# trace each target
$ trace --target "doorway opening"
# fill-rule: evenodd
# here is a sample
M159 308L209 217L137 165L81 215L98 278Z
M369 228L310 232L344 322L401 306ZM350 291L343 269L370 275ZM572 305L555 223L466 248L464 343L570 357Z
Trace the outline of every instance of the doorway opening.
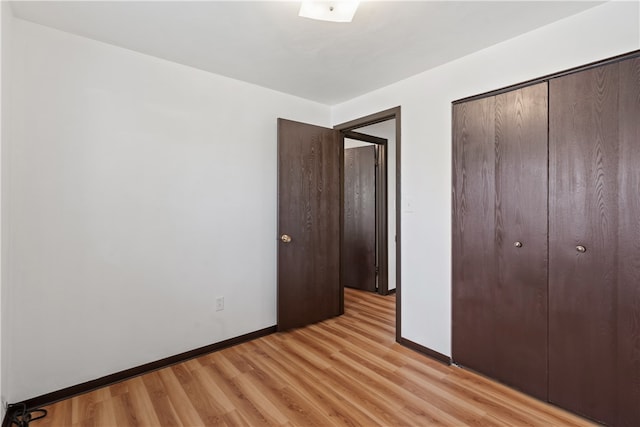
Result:
M366 289L384 295L396 292L396 341L401 339L401 323L400 248L401 238L400 215L400 106L334 126L334 130L340 131L343 141L344 158L342 180L343 193L341 203L342 224L341 231L341 287L361 287L353 283L361 279ZM369 165L378 163L373 172Z
M360 133L350 132L344 136L344 204L343 243L341 251L343 270L343 286L386 295L395 289L395 279L389 290L388 269L389 261L388 257L387 184L386 152L388 139ZM389 121L380 123L384 126L383 131L394 126Z

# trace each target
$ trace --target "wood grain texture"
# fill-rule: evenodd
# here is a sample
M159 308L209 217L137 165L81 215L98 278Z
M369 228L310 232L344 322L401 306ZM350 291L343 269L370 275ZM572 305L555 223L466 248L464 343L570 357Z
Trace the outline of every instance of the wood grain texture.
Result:
M278 242L278 329L282 331L320 321L341 314L340 257L340 246L341 166L343 151L338 131L302 123L278 119L278 227L280 235L287 234L293 239L290 243Z
M376 148L372 145L369 146L345 149L344 162L344 213L343 232L344 238L342 251L343 275L343 282L345 286L368 291L376 292Z
M376 225L377 229L376 234L377 246L376 253L378 272L377 277L378 293L386 296L389 292L389 266L391 257L396 257L396 254L389 254L389 214L388 181L387 144L383 145L376 145L377 152L376 183ZM396 265L398 264L397 257L396 259ZM396 237L392 235L392 238Z
M495 96L495 165L495 254L497 262L497 279L493 285L493 298L485 308L494 314L493 328L486 332L495 336L494 358L495 362L495 378L544 400L547 398L547 330L548 322L547 299L547 246L548 150L547 131L548 121L547 84L543 83ZM523 245L517 248L514 242L519 242Z
M453 239L453 268L452 343L453 361L493 377L498 373L495 358L496 339L493 332L494 326L493 302L495 297L495 283L497 279L495 250L495 96L453 106L453 213L452 221Z
M493 96L454 103L453 196L453 360L538 396L574 411L613 426L640 426L640 220L640 58L634 56L556 76L549 81L548 101L544 98L545 83L498 93ZM494 225L490 221L491 208L486 200L489 150L468 153L478 140L489 141L491 118L485 107L495 99L495 189ZM470 301L458 300L468 288L485 295L487 299L475 298L476 306L486 310L478 315ZM544 150L545 120L546 101L548 106L548 194ZM490 231L495 233L495 248L474 240L490 238ZM490 284L470 285L465 279L473 276ZM493 336L472 336L490 325ZM548 249L546 241L545 214L548 195ZM459 336L461 324L468 324L477 321ZM547 360L548 388L545 392L545 360ZM522 242L522 247L514 251L515 242ZM490 255L474 253L485 249ZM543 322L548 311L548 326ZM545 351L545 326L548 347ZM483 267L473 262L486 262Z
M453 148L454 152L453 265L453 358L456 363L469 367L543 399L547 396L547 169L547 84L540 84L492 97L454 105ZM522 248L515 247L514 242L522 242Z
M618 388L617 393L618 413L617 426L640 426L640 119L640 58L622 61L619 65L620 80L619 99L619 135L620 141L618 202L619 204L618 215L618 264L617 313L618 335L617 350Z
M550 83L550 114L549 137L550 171L549 324L549 398L551 402L609 424L615 424L617 332L616 324L618 243L618 185L619 167L618 92L619 88L618 67L617 63L554 79ZM576 245L584 245L588 250L583 254L576 251Z
M49 416L33 425L42 427L117 426L259 426L266 425L289 426L472 426L590 426L589 422L466 370L447 366L397 344L394 335L395 297L345 289L346 314L311 326L269 336L229 348L48 406Z

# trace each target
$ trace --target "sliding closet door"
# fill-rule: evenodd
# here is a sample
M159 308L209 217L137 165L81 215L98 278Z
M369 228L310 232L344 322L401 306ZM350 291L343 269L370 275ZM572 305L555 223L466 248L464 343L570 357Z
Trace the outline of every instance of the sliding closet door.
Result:
M483 373L545 400L547 388L547 163L547 84L543 83L496 96L454 105L453 116L454 181L453 220L453 358L456 363Z
M493 288L492 305L486 308L494 312L494 327L491 333L495 335L495 346L496 378L541 399L547 400L547 242L548 155L547 129L548 123L547 84L543 83L496 96L495 140L496 164L495 235L497 272L498 276Z
M489 375L495 375L495 344L493 302L495 284L497 279L495 249L495 97L490 97L453 106L453 268L453 336L452 349L455 362Z
M484 98L453 104L453 335L453 361L577 413L613 426L640 426L640 57L636 57L557 77L543 83Z
M618 414L617 426L640 426L640 58L619 63L620 83L619 119L620 159L618 198L619 202L618 262L617 315L618 331L617 348L618 388L617 392Z
M620 168L621 157L619 123L619 64L613 64L550 80L550 178L549 347L549 401L605 423L615 424L616 391L617 323L617 287L621 254L618 247L620 217L625 211L619 209L618 178L621 172L632 170ZM638 261L637 247L633 258ZM637 199L637 193L630 198Z

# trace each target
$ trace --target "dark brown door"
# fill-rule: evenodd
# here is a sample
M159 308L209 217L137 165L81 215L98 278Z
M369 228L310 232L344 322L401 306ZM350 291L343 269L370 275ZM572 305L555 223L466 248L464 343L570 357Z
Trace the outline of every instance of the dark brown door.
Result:
M279 233L278 254L278 327L280 331L303 326L341 314L343 310L343 299L340 281L340 232L341 188L340 167L343 157L342 141L339 131L278 118L278 227Z
M344 158L344 235L342 261L343 284L348 287L375 292L376 288L376 163L376 146L368 146L345 149Z
M549 302L550 314L549 337L549 400L554 403L608 424L623 426L640 426L640 124L640 61L636 58L555 79L550 82L550 237Z
M614 64L550 80L550 218L549 308L550 312L549 339L549 401L573 411L606 423L615 423L616 375L616 287L618 255L617 246L619 217L617 184L619 171L618 91L619 87L618 65Z
M453 110L453 269L453 333L452 349L454 362L491 376L496 376L495 354L496 344L494 330L494 305L495 283L497 279L495 250L495 96L454 105Z
M496 338L495 358L496 368L496 378L541 399L547 399L547 331L548 321L547 298L547 249L548 147L547 128L548 124L547 83L542 83L496 96L495 131L496 172L495 227L496 263L497 278L493 292L494 328L491 332Z
M486 374L545 400L547 391L547 159L547 84L543 83L496 96L454 105L453 128L454 151L453 262L453 357L455 362Z
M618 196L619 200L619 228L618 287L617 291L618 313L618 349L618 389L617 393L618 409L618 425L627 427L640 426L640 119L640 58L620 62L620 109L619 113L620 163Z

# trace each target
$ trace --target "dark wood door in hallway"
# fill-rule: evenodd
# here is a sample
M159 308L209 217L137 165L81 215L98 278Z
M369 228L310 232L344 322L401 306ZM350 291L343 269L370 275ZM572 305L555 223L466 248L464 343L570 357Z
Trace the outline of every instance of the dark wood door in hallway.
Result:
M344 222L342 258L343 286L374 292L377 290L376 278L376 149L373 145L345 149L344 160Z

